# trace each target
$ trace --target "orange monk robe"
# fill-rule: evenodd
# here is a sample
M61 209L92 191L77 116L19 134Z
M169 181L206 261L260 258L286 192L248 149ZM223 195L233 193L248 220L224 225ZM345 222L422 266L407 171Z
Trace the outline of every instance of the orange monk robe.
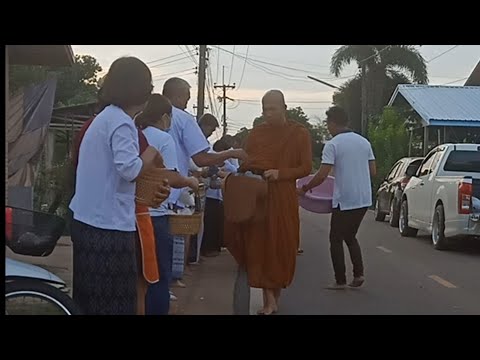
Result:
M254 128L248 136L245 149L248 154L249 158L240 168L241 172L256 170L264 170L275 169L279 170L279 180L268 183L268 209L266 218L262 222L241 224L225 222L225 239L227 247L238 263L246 268L250 286L257 288L284 288L290 285L294 276L297 251L299 243L299 217L298 200L296 192L296 180L310 174L312 165L312 156L310 135L307 129L299 123L290 120L283 125L272 125L265 123Z

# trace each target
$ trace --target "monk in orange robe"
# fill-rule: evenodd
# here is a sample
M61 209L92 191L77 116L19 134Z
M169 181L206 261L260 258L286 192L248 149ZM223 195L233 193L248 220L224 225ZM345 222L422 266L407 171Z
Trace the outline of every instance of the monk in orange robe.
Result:
M235 223L225 221L225 239L227 247L240 266L246 270L250 287L263 288L264 307L257 313L268 315L277 312L281 289L289 286L293 280L299 243L299 213L296 189L296 180L310 174L312 165L311 141L309 131L299 123L288 119L283 92L276 90L269 90L262 99L263 116L266 121L252 130L247 139L245 149L249 157L240 167L239 172L263 173L263 177L268 181L267 208L267 215L264 220L256 223Z

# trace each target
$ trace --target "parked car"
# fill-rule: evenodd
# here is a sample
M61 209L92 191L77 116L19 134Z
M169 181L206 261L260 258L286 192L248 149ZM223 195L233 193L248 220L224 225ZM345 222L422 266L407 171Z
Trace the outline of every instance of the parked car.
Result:
M375 221L384 221L386 216L390 216L389 222L392 227L398 227L402 195L405 188L411 177L424 159L420 157L405 157L396 162L380 186L376 194L375 215ZM409 168L410 174L406 173Z
M399 229L402 236L416 236L418 230L426 231L431 234L433 244L436 249L444 249L448 247L453 239L457 237L480 237L480 144L444 144L433 149L425 158L415 174L405 188L402 200L399 225Z

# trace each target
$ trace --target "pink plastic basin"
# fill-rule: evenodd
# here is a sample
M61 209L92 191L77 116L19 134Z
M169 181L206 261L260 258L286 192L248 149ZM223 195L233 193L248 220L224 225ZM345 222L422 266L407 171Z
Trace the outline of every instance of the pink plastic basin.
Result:
M329 176L322 184L316 187L309 191L303 196L299 196L299 205L304 209L311 212L321 214L327 214L332 212L332 202L334 186L334 177ZM312 179L314 175L310 175L301 179L297 180L297 186L300 187L308 183Z

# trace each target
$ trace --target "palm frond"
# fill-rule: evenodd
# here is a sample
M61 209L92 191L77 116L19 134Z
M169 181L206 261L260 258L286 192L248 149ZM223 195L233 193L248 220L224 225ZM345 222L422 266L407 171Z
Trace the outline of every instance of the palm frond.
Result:
M374 50L373 46L369 45L344 45L337 49L332 57L331 61L330 70L334 76L339 77L344 67L349 65L353 61L359 62L369 57L374 54Z
M427 84L428 82L428 74L426 61L415 46L411 45L393 45L381 53L381 62L386 69L399 69L409 74L411 79L414 83Z

